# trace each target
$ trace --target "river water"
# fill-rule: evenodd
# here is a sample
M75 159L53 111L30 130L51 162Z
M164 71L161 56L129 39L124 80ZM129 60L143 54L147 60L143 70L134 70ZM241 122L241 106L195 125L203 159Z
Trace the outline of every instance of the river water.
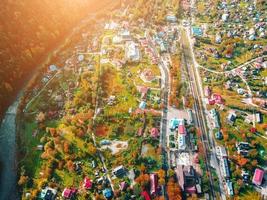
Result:
M16 160L16 113L19 101L19 97L8 109L2 122L0 128L0 167L1 165L0 172L0 200L15 200L19 199L19 197L16 186L17 177Z

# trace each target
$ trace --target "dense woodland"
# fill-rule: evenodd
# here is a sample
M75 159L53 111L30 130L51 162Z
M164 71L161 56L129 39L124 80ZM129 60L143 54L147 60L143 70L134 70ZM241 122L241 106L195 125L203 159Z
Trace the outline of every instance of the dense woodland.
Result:
M2 0L0 8L0 90L0 118L9 105L12 101L27 78L29 78L31 73L53 48L63 40L65 35L70 31L75 24L77 22L91 12L97 10L111 0L100 1L102 2L95 4L96 0L58 0L54 1L48 0Z

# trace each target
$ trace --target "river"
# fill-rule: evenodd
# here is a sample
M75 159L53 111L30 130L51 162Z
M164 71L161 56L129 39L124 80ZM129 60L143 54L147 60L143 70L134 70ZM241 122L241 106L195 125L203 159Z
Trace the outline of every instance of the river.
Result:
M9 107L1 124L0 129L0 145L1 149L0 154L0 162L1 166L0 175L0 200L15 200L19 199L19 196L16 188L17 184L17 178L16 159L16 113L19 101L18 97L17 100Z
M17 188L17 184L16 151L17 146L16 141L16 119L17 109L19 104L20 98L23 94L23 90L22 89L17 98L9 108L5 114L4 118L1 123L0 130L0 200L18 200L20 199ZM87 23L87 21L95 17L97 13L105 8L111 8L110 4L116 5L114 0L107 0L105 4L96 9L91 13L75 27L72 30L65 38L63 42L51 52L40 66L34 70L29 80L33 79L37 72L39 67L40 68L49 63L52 55L54 55L62 49L72 36L74 34L78 32L80 27ZM28 87L26 83L24 88ZM120 3L117 0L116 3Z

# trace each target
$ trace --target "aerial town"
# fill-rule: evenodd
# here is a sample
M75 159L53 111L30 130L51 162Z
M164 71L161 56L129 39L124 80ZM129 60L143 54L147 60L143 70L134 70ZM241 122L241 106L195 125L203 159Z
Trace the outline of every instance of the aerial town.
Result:
M129 1L125 0L95 15L90 15L74 28L66 43L50 57L49 62L32 78L19 102L17 115L18 171L17 181L20 199L27 200L107 199L130 200L235 199L249 199L254 200L267 199L267 20L267 2L263 0L147 0Z

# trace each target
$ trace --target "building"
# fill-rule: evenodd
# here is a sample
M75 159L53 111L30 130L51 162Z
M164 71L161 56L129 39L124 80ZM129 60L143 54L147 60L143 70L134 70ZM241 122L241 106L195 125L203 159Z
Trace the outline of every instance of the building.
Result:
M173 23L177 21L177 20L176 16L175 16L171 14L169 15L167 15L166 18L167 22Z
M77 189L65 188L62 193L62 197L66 198L64 199L69 199L73 198L76 193L77 193Z
M109 188L107 188L102 191L103 195L106 199L111 199L111 198L113 194L112 195L112 190Z
M124 175L126 171L125 170L124 166L120 165L122 166L119 166L114 169L113 168L112 174L114 174L116 176L120 176Z
M136 43L132 41L128 41L127 43L126 41L125 48L125 59L128 61L134 62L138 62L140 59L140 52Z
M143 196L145 200L151 200L151 199L147 191L142 191L141 194L142 198Z
M150 131L151 137L155 138L159 137L159 130L158 129L154 127L154 129L153 127Z
M91 180L89 178L85 177L83 183L83 187L86 189L91 189L93 184Z
M204 93L205 96L208 97L210 96L212 91L211 90L209 86L205 86Z
M152 196L156 195L157 191L158 183L158 178L156 174L150 174L150 193Z
M39 197L41 198L39 199L46 200L54 200L56 199L57 191L58 190L48 187L46 187L46 188L42 190Z
M139 108L143 110L146 108L146 102L145 101L141 101L139 105Z
M235 122L237 116L236 116L235 112L230 112L228 115L227 120L230 125L233 125Z
M185 125L179 125L178 128L178 134L186 135L186 130Z
M262 183L265 172L261 169L257 168L254 173L253 180L252 178L252 183L258 186L260 186Z
M220 128L220 122L219 113L214 109L213 108L210 112L212 117L214 120L214 127L216 128Z
M230 177L230 171L227 158L223 158L221 159L220 160L220 164L221 170L223 177L228 178Z
M181 150L185 150L187 146L186 143L186 139L185 135L179 134L178 137L178 149Z
M261 113L257 112L259 113L256 113L256 122L258 123L262 123L262 117Z
M216 152L217 156L223 158L227 158L227 155L226 148L221 146L217 146L216 148Z
M201 28L199 27L192 27L192 32L194 37L195 36L201 37L203 34L203 32Z
M185 183L183 171L183 166L181 165L177 165L177 168L175 170L176 176L178 180L178 183L182 190L184 190L184 183Z
M233 196L234 194L233 185L231 181L228 181L226 182L227 192L229 196Z

